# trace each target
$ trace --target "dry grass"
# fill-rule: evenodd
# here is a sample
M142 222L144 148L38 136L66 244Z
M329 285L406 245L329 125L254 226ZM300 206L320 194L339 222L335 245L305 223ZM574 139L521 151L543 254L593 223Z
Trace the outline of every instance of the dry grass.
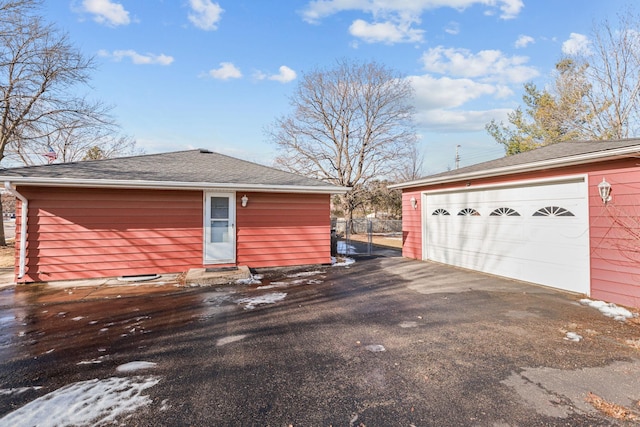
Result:
M640 350L640 339L627 339L625 342L627 345L635 349Z
M609 402L598 396L590 392L587 395L586 401L592 405L597 410L606 415L621 420L636 421L640 418L626 407Z
M402 239L400 238L387 237L383 236L374 235L372 238L372 243L376 245L388 247L402 249ZM364 242L364 243L368 242L368 238L367 234L351 234L350 239L354 241Z
M15 258L14 247L11 243L9 246L0 246L0 268L13 267Z

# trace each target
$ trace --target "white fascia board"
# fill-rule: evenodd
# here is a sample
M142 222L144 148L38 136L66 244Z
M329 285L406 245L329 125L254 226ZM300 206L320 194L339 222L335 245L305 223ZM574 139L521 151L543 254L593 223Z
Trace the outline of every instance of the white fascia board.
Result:
M589 153L568 157L552 159L541 161L486 170L432 178L427 177L422 179L388 186L389 189L403 189L420 186L440 184L472 179L477 179L484 178L549 169L593 163L608 160L612 160L631 157L631 155L640 155L640 150L637 145L613 150L609 150L602 152Z
M241 184L198 182L117 180L85 179L47 178L33 178L10 176L0 176L1 181L10 181L13 185L36 186L85 187L98 188L119 188L142 189L170 189L193 190L224 190L266 192L305 193L328 194L343 194L350 190L350 187L325 186L268 185L254 184Z

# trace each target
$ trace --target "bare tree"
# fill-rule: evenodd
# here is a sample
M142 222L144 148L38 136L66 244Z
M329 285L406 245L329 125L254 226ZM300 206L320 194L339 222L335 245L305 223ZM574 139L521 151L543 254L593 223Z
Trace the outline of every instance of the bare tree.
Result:
M8 155L25 164L43 163L47 160L42 154L46 153L53 142L66 140L67 148L62 154L62 160L69 151L68 146L81 140L86 134L78 133L79 129L101 136L99 140L117 128L109 114L110 108L99 102L93 102L76 95L78 87L88 83L93 65L92 59L85 57L70 41L68 36L43 20L37 13L41 5L41 0L0 0L0 161ZM5 245L4 229L0 226L0 245Z
M406 158L402 164L400 169L398 169L394 175L394 180L398 182L417 180L424 175L424 161L425 159L424 154L417 145L410 148Z
M595 25L591 35L593 50L588 52L582 52L578 59L588 64L587 74L591 84L590 98L593 105L597 107L602 106L597 116L598 126L601 132L606 133L606 137L618 139L636 136L640 130L640 19L630 8L618 15L617 23L613 24L607 20Z
M346 218L351 220L354 209L365 199L359 194L371 179L393 176L401 168L415 145L416 137L412 122L413 109L410 103L413 92L410 82L383 65L374 62L362 63L341 59L333 69L318 69L304 75L290 101L293 111L290 115L277 120L269 135L280 151L275 163L288 170L324 180L333 184L353 188L340 200Z

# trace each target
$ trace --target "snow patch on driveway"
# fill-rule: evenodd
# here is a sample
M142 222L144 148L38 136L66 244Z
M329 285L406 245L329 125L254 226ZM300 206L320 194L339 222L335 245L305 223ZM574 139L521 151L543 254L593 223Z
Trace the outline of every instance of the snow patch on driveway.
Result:
M159 383L159 377L134 377L128 378L114 377L101 380L95 379L70 384L43 396L8 414L0 419L0 425L17 427L28 426L48 427L74 425L82 426L87 425L97 426L114 423L118 417L125 415L151 403L151 399L145 395L141 395L143 391Z
M240 341L246 338L248 336L245 334L241 335L235 335L222 338L218 339L216 343L216 346L223 346L231 343Z
M125 364L119 365L116 369L117 372L132 372L146 369L155 368L158 364L153 362L139 361L134 361Z
M596 309L600 311L604 315L612 318L619 321L624 321L630 318L637 317L637 315L624 308L612 303L608 303L601 301L590 300L585 298L580 300L580 303Z
M41 386L35 386L31 387L23 387L7 389L0 389L0 396L3 395L19 395L28 391L33 390L38 390L42 388Z
M258 296L239 299L236 302L241 305L243 305L245 310L251 310L255 308L259 305L272 304L281 301L285 299L288 293L279 292L275 292Z

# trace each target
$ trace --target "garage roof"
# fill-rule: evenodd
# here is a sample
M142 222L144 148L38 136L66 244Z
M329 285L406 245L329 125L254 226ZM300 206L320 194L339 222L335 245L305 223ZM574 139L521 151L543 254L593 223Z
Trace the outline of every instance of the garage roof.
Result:
M567 142L555 143L529 151L437 174L432 175L416 180L388 186L393 189L401 189L434 184L450 182L466 179L474 179L556 168L630 157L640 156L640 139L624 139L618 140Z
M76 186L144 188L200 188L241 189L247 191L273 191L331 193L343 193L349 188L335 186L319 180L287 172L202 149L193 150L90 161L74 162L5 169L0 169L0 180L22 185Z

